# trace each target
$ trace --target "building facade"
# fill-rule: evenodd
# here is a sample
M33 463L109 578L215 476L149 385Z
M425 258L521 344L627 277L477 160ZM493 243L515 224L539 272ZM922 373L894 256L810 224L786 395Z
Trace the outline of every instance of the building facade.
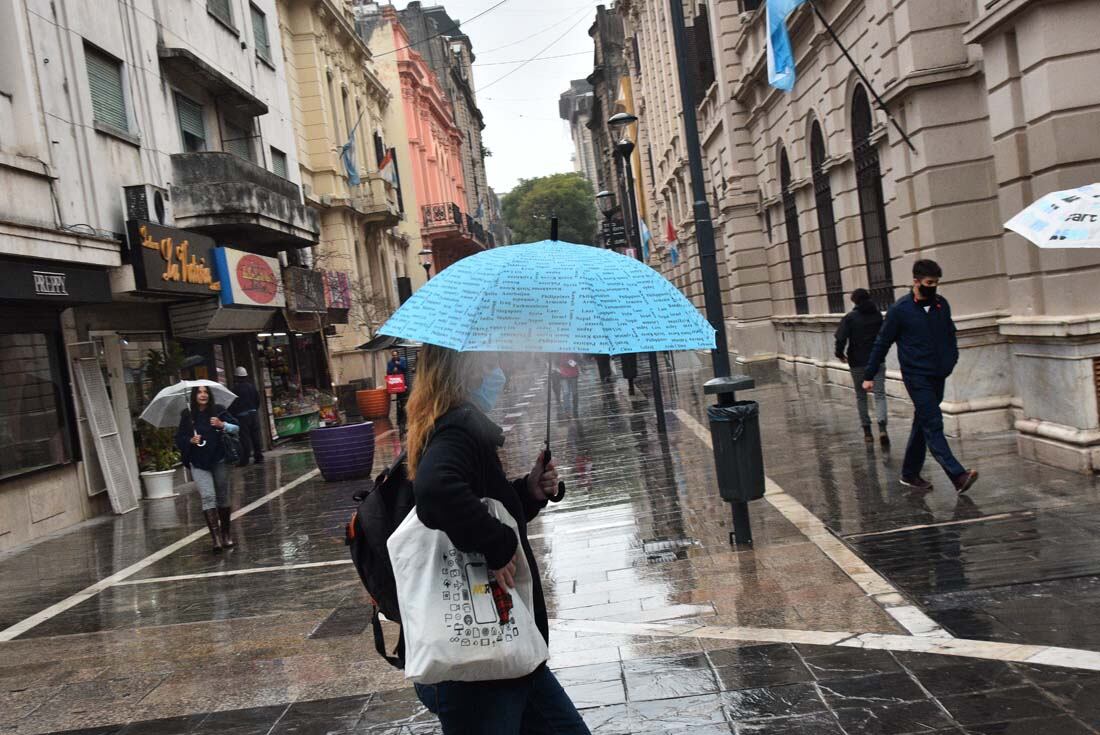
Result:
M384 121L391 107L401 104L381 78L367 42L359 35L351 6L335 0L277 0L302 184L308 205L317 211L321 224L320 242L307 263L312 269L348 273L350 308L332 325L325 302L304 305L312 312L302 312L299 328L313 332L329 325L327 343L334 383L342 385L377 373L371 354L358 349L398 306L398 283L409 276L410 241L397 231L403 217L396 178L379 169L390 155L390 137Z
M236 366L244 366L263 383L264 366L257 356L256 335L274 324L284 297L279 254L313 245L320 231L316 214L302 205L281 46L269 42L276 32L274 0L259 0L247 6L221 2L88 3L58 0L45 15L32 3L16 0L0 7L0 252L6 275L0 297L0 369L4 369L0 444L0 549L24 543L102 512L132 508L142 445L137 417L152 395L148 355L165 354L168 340L178 341L190 359L186 375L225 381ZM224 268L247 258L245 270Z
M800 7L787 22L799 76L790 95L767 85L764 4L745 0L724 0L700 5L692 27L697 100L711 214L714 218L731 350L739 361L774 360L799 376L849 385L847 369L832 356L832 335L852 288L868 287L883 307L907 291L913 260L933 257L946 270L942 291L952 303L962 355L943 406L949 432L962 435L1015 429L1023 456L1083 471L1100 470L1100 314L1087 286L1097 280L1100 252L1039 249L1001 226L1018 210L1050 191L1092 183L1100 173L1100 99L1058 73L1067 64L1095 64L1100 55L1100 5L1083 0L1038 3L1012 0L977 5L959 0L937 6L910 0L888 5L854 0L818 4L913 143L910 150L808 6ZM660 266L687 294L702 303L680 126L674 109L680 100L665 4L630 0L620 3L638 59L635 80L653 153L649 190L660 209L676 226L678 262L659 252ZM702 62L713 47L716 74L708 84ZM895 362L890 362L891 392L902 394Z
M591 85L587 79L571 80L569 89L559 96L559 116L569 124L574 150L573 160L574 170L583 174L598 191L599 175L592 133L589 126L594 99Z

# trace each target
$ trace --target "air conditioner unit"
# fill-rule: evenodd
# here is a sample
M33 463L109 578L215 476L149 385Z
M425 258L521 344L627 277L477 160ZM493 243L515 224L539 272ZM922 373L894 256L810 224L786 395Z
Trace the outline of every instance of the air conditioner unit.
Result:
M174 220L168 190L152 184L140 184L123 187L123 204L126 220L142 220L168 226L174 226Z

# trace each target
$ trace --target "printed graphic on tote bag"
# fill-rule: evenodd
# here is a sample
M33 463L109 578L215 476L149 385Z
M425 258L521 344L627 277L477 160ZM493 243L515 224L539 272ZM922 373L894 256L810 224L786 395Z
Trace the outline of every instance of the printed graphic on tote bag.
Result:
M441 596L445 610L451 611L444 614L444 626L452 632L450 643L463 647L478 646L486 647L511 641L518 636L518 627L514 618L509 614L512 606L511 596L496 582L481 555L462 553L452 548L443 558Z

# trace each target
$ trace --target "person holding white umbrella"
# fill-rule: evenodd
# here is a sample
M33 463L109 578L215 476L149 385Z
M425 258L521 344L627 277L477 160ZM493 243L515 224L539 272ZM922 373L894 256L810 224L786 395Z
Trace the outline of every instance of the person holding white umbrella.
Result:
M226 452L222 433L239 433L239 425L223 406L214 401L212 387L205 385L191 387L189 407L181 412L175 441L181 453L184 465L189 467L200 494L204 516L213 541L213 552L217 554L235 545L230 533L231 513L229 470L226 461Z

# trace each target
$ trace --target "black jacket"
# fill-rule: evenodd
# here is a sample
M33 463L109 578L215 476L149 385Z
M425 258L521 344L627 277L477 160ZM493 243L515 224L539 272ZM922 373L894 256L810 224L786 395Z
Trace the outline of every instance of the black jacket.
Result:
M244 378L240 378L233 384L233 392L238 396L229 407L229 412L235 415L252 411L257 411L260 403L258 390L252 382Z
M884 319L873 300L868 299L859 304L843 318L835 334L835 354L840 359L846 359L849 365L863 368L867 363L874 343Z
M417 516L429 528L443 531L460 551L482 553L491 569L501 568L511 560L517 549L516 533L491 515L479 498L493 498L501 502L516 521L523 550L533 577L533 611L537 625L545 640L549 639L547 613L538 566L527 537L527 524L546 505L545 501L537 502L528 494L525 477L509 482L496 451L504 444L504 431L472 404L465 404L450 411L437 421L435 430L419 462L414 483Z
M206 411L195 414L193 423L191 413L187 410L182 411L175 439L177 447L181 451L182 463L188 467L192 466L208 471L212 470L215 465L225 459L224 445L221 439L221 430L211 426L210 419L214 415L228 424L239 425L239 421L221 406L216 404L211 411ZM205 441L205 445L197 446L190 443L190 440L196 430Z
M927 312L911 293L900 299L890 308L867 363L864 380L873 380L892 344L897 343L899 363L903 374L945 378L951 374L959 358L956 333L949 304L943 297L937 296Z

